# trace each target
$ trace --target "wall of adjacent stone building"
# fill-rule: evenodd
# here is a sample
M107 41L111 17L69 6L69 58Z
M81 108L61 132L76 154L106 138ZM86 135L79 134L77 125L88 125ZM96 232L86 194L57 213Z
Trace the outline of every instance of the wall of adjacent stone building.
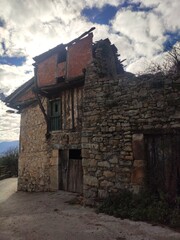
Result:
M48 191L50 187L49 164L49 149L47 141L45 136L46 130L46 126L45 122L44 117L37 103L24 109L23 110L21 116L20 143L19 166L18 190L29 191Z
M144 173L144 135L150 131L154 132L160 129L166 131L180 128L180 108L178 107L180 100L179 91L172 79L168 79L162 76L145 75L140 77L136 77L131 74L125 73L113 79L109 77L101 78L97 75L98 71L92 62L86 73L86 77L84 89L83 112L82 147L82 151L84 175L84 196L91 199L106 197L111 192L116 192L120 189L127 188L137 192L143 183Z

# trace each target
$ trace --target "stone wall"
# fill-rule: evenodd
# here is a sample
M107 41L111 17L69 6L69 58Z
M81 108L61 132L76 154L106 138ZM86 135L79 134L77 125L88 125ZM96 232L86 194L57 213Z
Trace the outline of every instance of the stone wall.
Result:
M38 104L36 103L23 109L21 115L20 144L19 169L18 190L27 191L53 191L59 189L59 150L77 149L81 149L81 139L82 101L83 91L81 86L74 89L72 96L72 91L65 90L59 97L63 98L62 105L62 129L60 130L51 132L50 137L46 139L47 126L43 114L40 109ZM48 103L48 99L43 99L43 106L47 114ZM72 111L73 114L74 123L72 127Z
M163 131L169 131L180 128L180 110L179 106L180 98L178 89L171 79L167 79L162 76L155 76L151 75L136 77L131 74L125 73L115 78L101 78L97 75L98 71L93 62L87 71L84 89L83 112L82 147L82 151L84 175L84 194L85 198L98 198L106 197L111 192L116 192L120 189L127 188L137 192L143 183L144 171L144 135L150 132Z
M50 138L46 140L46 124L43 115L37 103L26 108L22 112L20 137L21 143L19 165L19 176L18 189L26 191L47 191L58 190L59 186L59 150L78 149L82 149L83 181L83 187L84 197L93 203L93 199L106 197L110 193L119 191L120 189L127 188L137 192L143 183L144 177L144 135L158 131L165 132L180 129L180 111L179 104L180 100L178 83L171 79L160 76L155 77L151 75L136 77L130 73L125 73L116 77L105 77L99 76L99 71L93 62L87 69L82 102L78 101L79 120L82 120L82 129L80 124L78 128L52 132ZM44 107L47 108L46 101L44 101Z
M19 167L19 171L18 176L19 176L18 183L18 190L29 191L48 191L50 188L49 165L49 147L47 143L45 135L46 131L46 126L45 122L44 117L39 107L36 102L36 104L32 105L22 111L21 118L20 141Z

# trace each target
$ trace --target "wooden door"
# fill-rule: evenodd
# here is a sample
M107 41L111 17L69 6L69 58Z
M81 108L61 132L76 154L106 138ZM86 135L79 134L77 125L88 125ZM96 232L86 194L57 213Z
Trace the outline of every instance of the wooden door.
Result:
M175 133L173 134L163 134L145 135L146 162L146 181L149 188L153 191L162 191L167 193L171 198L175 198L176 196L180 194L180 133Z
M82 160L80 159L69 159L69 166L68 179L69 177L68 186L68 191L73 192L82 193L83 188L82 181Z
M83 191L83 172L82 167L81 150L77 149L69 149L71 150L66 150L60 151L60 156L59 175L59 180L60 178L59 184L59 188L62 190L73 192L82 193Z
M68 150L62 150L61 152L60 150L59 158L60 156L59 163L59 189L61 190L65 190L66 192L68 188L67 181L68 183L67 178L68 164L68 157L69 155Z

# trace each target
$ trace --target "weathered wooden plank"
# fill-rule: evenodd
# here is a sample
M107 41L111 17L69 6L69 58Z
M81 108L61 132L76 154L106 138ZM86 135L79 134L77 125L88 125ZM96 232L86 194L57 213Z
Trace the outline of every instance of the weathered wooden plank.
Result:
M170 198L173 199L180 193L180 138L180 134L161 134L157 135L145 135L146 155L146 178L148 186L150 189L156 192L162 191L167 192Z
M71 91L71 121L72 125L71 128L74 129L74 89L69 90Z
M77 128L77 125L78 111L77 96L78 90L76 87L74 90L74 127Z
M61 100L62 104L61 103L62 109L61 113L62 115L61 119L62 123L61 125L63 130L66 128L64 127L65 121L65 114L64 103L65 101L64 96L64 92L61 96Z
M60 152L59 167L59 188L62 190L68 191L66 190L68 190L67 186L68 174L68 150L63 150L61 151Z
M69 176L68 191L73 192L82 193L82 181L83 177L82 172L82 160L80 159L69 159Z

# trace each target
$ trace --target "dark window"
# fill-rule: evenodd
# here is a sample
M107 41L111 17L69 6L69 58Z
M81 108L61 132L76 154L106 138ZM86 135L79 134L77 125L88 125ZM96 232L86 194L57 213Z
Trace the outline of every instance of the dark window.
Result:
M65 81L66 71L66 65L65 61L66 63L67 54L67 50L65 49L63 50L58 53L57 62L57 77L56 79L57 83L61 83Z
M50 101L50 112L49 110L50 116L50 130L52 131L56 130L60 130L61 128L61 103L60 99L58 99Z
M59 53L58 56L57 63L61 63L66 61L67 52L65 48L64 50Z
M70 149L69 152L69 159L82 159L81 154L81 149Z

